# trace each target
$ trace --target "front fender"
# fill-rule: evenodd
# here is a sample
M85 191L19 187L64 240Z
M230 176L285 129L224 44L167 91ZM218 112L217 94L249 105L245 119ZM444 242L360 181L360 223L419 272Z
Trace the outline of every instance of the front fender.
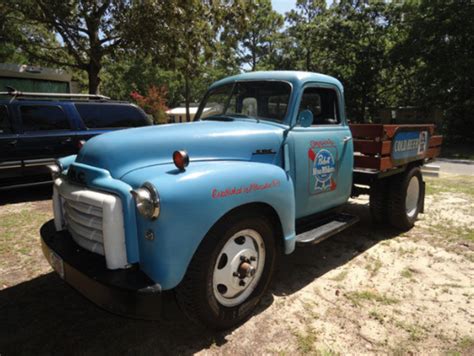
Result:
M210 229L221 217L234 208L251 203L264 203L270 205L277 213L281 223L286 253L293 252L295 241L295 222L294 190L292 180L280 167L267 163L232 161L214 161L210 162L192 162L186 171L179 171L172 165L150 167L130 173L122 178L133 187L137 187L147 181L153 184L159 192L161 204L161 214L155 222L137 215L140 268L165 289L171 289L181 281L192 258L200 243ZM145 239L145 233L150 231L154 232L154 240Z

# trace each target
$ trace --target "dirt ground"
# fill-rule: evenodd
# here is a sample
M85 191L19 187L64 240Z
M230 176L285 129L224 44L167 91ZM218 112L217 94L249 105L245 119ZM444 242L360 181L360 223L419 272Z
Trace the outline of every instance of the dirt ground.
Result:
M449 355L474 355L474 178L444 174L439 178L427 178L427 196L425 212L412 230L402 234L388 227L371 225L366 198L352 199L345 209L361 216L362 220L358 225L318 245L297 249L294 254L283 258L273 286L251 319L236 329L223 333L214 333L189 324L177 308L171 308L165 320L158 322L138 321L115 316L96 307L66 285L52 271L41 255L38 233L40 225L52 216L48 188L0 196L0 246L0 355L33 354L189 354L193 353L234 355L297 354L334 355L338 354ZM34 202L25 202L33 197Z

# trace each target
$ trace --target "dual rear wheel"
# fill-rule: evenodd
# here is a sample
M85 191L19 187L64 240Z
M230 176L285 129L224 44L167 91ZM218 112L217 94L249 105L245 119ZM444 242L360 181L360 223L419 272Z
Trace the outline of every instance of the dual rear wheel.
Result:
M417 218L423 207L424 194L422 174L420 168L416 166L411 168L404 172L384 179L378 180L372 184L370 194L370 209L373 220L377 223L388 223L401 230L407 230L413 227Z

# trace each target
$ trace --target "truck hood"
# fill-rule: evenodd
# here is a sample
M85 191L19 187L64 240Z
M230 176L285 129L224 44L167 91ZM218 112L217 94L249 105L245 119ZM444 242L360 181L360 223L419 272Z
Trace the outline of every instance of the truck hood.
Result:
M254 154L259 153L279 152L282 140L284 128L275 124L252 121L237 120L224 122L216 121L200 121L191 123L173 124L122 130L109 133L94 137L86 143L77 156L76 162L100 168L106 169L113 177L117 179L134 170L146 167L163 164L172 163L172 155L174 151L183 149L188 152L191 164L195 161L210 160L251 160Z

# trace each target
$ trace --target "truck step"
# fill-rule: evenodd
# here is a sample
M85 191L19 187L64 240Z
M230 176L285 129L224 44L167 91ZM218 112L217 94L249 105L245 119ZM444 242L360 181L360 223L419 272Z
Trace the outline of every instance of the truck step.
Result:
M296 242L298 245L315 244L320 242L331 236L336 234L355 224L359 221L359 217L342 213L338 213L320 220L317 223L307 224L298 227L297 231Z

